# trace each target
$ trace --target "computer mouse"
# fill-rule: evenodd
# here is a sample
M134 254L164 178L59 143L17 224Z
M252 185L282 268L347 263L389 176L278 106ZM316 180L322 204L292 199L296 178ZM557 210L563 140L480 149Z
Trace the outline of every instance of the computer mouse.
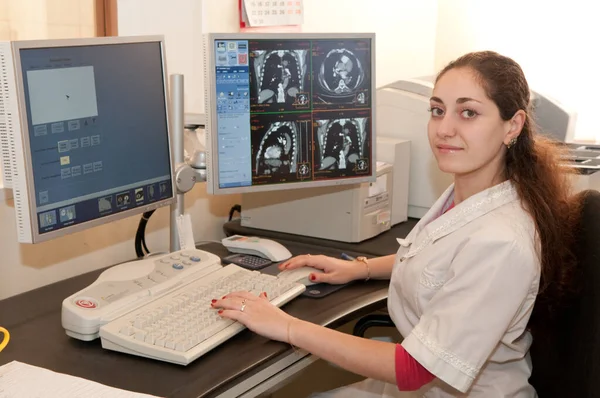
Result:
M312 273L322 273L325 271L307 266L302 267L290 270L285 270L279 273L277 277L290 281L300 283L306 286L310 286L319 282L309 280L309 275Z
M222 243L231 253L238 253L249 254L269 259L270 261L278 262L286 260L292 257L291 252L281 244L273 240L263 238L238 235L234 235L222 239Z

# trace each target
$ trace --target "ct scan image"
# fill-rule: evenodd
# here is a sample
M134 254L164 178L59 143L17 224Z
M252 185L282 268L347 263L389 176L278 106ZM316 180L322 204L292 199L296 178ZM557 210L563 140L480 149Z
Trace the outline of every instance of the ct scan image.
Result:
M253 129L252 134L253 178L257 182L266 181L270 183L302 180L312 177L312 170L310 152L312 141L310 131L310 119L290 120L273 120L273 115L255 115L252 120ZM295 115L287 115L289 119Z
M316 143L315 158L315 165L316 171L337 175L361 174L369 171L370 161L370 144L368 140L368 130L370 126L370 117L340 117L331 119L318 119L315 123L315 139Z
M360 40L347 40L342 42L330 41L315 41L313 45L313 95L314 107L322 109L357 108L370 106L371 73L370 68L370 50L367 42Z
M252 96L251 105L253 111L297 110L308 109L310 105L310 90L308 64L307 60L309 49L255 49L250 51L251 85Z

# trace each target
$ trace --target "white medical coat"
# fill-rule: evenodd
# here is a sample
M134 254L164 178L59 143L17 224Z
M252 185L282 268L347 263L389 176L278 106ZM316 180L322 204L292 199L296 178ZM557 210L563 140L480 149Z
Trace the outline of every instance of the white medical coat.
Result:
M414 393L400 393L396 386L368 379L363 383L334 391L341 397L477 397L494 398L498 397L527 398L536 396L535 390L527 383L532 369L528 354L532 339L527 327L539 286L540 266L534 221L521 205L517 192L511 182L507 181L470 197L441 216L445 205L453 199L454 188L450 186L404 240L399 240L401 245L397 253L389 290L388 307L390 315L404 340L402 344L406 351L436 376L436 380Z

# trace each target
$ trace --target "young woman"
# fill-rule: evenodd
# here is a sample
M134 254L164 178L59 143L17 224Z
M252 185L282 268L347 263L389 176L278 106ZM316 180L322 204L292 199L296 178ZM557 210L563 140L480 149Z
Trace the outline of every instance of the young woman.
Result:
M310 276L317 282L340 283L367 278L390 279L388 310L404 340L398 344L370 340L348 335L294 318L270 304L264 297L242 292L233 293L215 303L222 316L237 320L259 334L295 345L348 370L368 378L363 382L330 392L324 396L359 397L383 396L470 397L535 397L535 389L527 383L533 369L528 353L536 327L547 325L568 287L574 259L570 251L573 231L579 208L571 202L568 172L561 167L559 146L536 134L529 107L530 91L522 70L513 60L493 52L469 53L451 63L438 75L430 102L429 141L440 170L454 175L454 182L402 242L396 255L351 262L323 256L298 256L281 265L282 270L311 265L326 272Z

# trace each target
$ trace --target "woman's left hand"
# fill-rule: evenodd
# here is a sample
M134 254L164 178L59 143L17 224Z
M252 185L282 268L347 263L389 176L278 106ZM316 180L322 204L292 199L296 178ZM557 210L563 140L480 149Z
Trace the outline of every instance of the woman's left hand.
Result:
M213 308L220 309L219 313L222 317L231 319L239 322L243 324L249 329L256 333L271 339L280 341L287 342L288 338L287 334L288 326L295 318L289 315L269 302L264 292L257 296L248 292L231 292L223 298L212 303Z

